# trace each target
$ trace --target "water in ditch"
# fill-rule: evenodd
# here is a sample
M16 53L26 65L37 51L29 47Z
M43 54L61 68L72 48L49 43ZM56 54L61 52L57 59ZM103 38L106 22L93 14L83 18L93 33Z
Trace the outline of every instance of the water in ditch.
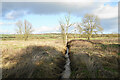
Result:
M62 74L62 78L69 78L71 73L70 64L69 54L67 53L69 53L69 49L67 47L66 55L65 53L66 63L64 67L65 69Z

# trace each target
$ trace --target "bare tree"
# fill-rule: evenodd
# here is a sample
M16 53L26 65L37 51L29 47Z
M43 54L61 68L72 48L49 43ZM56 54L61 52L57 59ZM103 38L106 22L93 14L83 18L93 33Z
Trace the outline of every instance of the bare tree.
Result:
M82 27L82 23L78 23L77 22L76 27L79 32L79 38L80 38L83 31Z
M24 20L24 33L23 31L25 40L27 40L29 36L32 32L33 31L32 28L32 24L26 20Z
M22 39L23 38L22 33L23 35L23 26L22 21L18 21L16 24L16 25L18 28L16 30L17 33L19 38Z
M24 39L27 40L29 36L32 32L33 31L32 28L32 24L26 20L25 19L23 24L22 21L18 21L16 24L18 28L17 31L18 34L23 35Z
M102 32L103 30L103 29L100 24L100 20L97 16L89 14L86 14L83 19L83 23L84 29L85 34L87 34L87 37L89 41L93 33L95 33L95 35L98 31Z
M59 22L61 30L61 33L63 40L64 45L66 45L68 40L68 28L74 24L71 24L70 21L70 15L69 13L66 17L65 15L65 21L64 23L61 19Z
M59 22L61 30L61 34L63 41L64 45L66 45L66 37L65 28L64 24L60 21Z

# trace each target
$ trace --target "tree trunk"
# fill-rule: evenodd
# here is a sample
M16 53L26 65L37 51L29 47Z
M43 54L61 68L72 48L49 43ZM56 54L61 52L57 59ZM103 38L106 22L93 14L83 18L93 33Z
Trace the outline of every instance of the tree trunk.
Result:
M67 43L67 35L66 33L65 44L66 46Z
M75 34L73 34L74 38L75 40Z
M79 38L81 38L81 34L79 34Z
M26 42L28 38L28 34L25 34L24 36L25 40Z
M88 41L90 41L90 35L88 38Z

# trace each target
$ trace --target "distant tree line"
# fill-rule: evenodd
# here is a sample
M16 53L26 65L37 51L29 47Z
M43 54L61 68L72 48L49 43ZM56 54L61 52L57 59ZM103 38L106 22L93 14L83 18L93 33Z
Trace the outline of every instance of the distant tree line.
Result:
M49 33L50 34L33 34L29 35L29 39L52 39L50 38L55 39L61 39L61 37L62 37L60 33L53 34ZM19 34L0 34L2 36L0 38L3 40L20 40L20 38ZM92 38L103 37L113 38L114 37L118 37L118 35L120 36L119 34L115 33L110 33L112 34L96 34L98 35L94 34L91 36ZM75 38L86 38L88 37L84 34L81 34L81 37L79 37L79 34L74 34L68 33L68 38L71 39L69 38L74 38L73 34L74 35L76 35ZM42 35L49 35L46 37L40 35ZM50 36L53 35L55 36ZM23 39L25 40L24 37Z

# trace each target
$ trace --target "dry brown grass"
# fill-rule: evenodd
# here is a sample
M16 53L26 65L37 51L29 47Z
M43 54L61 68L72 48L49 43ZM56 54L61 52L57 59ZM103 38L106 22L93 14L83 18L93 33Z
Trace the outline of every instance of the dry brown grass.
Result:
M0 66L3 70L3 77L14 77L18 78L20 77L29 78L27 77L34 78L58 78L60 77L63 70L65 59L63 54L61 53L64 53L65 49L64 45L62 44L62 40L53 40L41 39L37 40L31 40L27 41L19 40L5 41L1 41L0 48L1 48L2 56L2 62L4 62ZM108 39L104 40L93 40L93 42L98 43L103 43L101 44L93 44L89 42L81 41L74 41L70 43L71 47L70 48L70 53L72 73L71 78L77 78L96 77L100 78L109 77L117 77L118 73L117 71L118 69L118 57L117 53L119 52L118 49L118 44L117 39Z
M12 77L21 78L19 77L28 78L58 78L60 77L63 70L64 65L63 67L65 61L63 53L64 53L64 47L61 43L63 42L59 40L48 40L50 41L44 40L40 40L24 41L20 40L20 41L13 40L15 41L1 41L1 46L0 46L2 50L1 49L2 55L2 65L0 65L0 66L3 70L3 77Z
M70 47L71 65L72 69L73 73L72 72L71 78L87 78L85 77L92 78L107 78L111 77L113 78L118 77L118 61L119 61L118 57L119 43L118 45L117 40L112 40L108 39L110 40L104 40L104 42L99 40L93 40L92 43L87 41L79 40L74 41L70 43L69 42ZM93 44L94 43L96 44ZM81 70L82 69L84 70Z
M28 40L30 41L19 40L5 41L1 41L1 45L0 46L2 50L7 49L15 49L13 50L24 48L31 45L36 45L49 46L55 47L57 49L61 51L63 50L63 47L62 40L51 40L43 39L39 40L35 39L37 40Z

